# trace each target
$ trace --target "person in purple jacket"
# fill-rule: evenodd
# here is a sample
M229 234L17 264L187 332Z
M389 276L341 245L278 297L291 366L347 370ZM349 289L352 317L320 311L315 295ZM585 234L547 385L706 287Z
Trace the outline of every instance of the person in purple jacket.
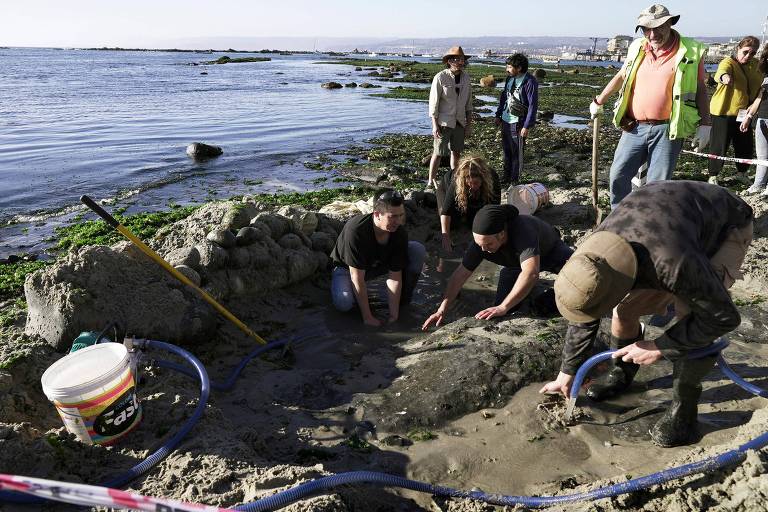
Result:
M535 124L538 105L538 82L528 71L528 58L520 53L515 53L506 59L506 71L508 75L505 82L504 90L501 94L495 121L502 131L502 144L504 156L504 173L501 180L505 184L518 184L522 165L524 140Z

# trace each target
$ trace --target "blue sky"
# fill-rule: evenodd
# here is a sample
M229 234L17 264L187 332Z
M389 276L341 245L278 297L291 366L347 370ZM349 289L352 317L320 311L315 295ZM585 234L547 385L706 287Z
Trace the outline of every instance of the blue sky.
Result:
M281 1L235 0L202 1L198 0L131 0L120 2L108 0L31 0L23 1L5 0L0 11L0 46L113 46L134 47L183 46L193 40L199 46L208 37L219 47L230 37L276 37L429 38L473 36L595 36L610 37L617 34L632 34L637 14L654 0L597 1L593 0L525 0L518 2L507 0L464 1L448 0L391 0L370 2L366 0L285 0ZM768 14L768 2L761 0L740 0L736 2L701 0L673 0L664 3L673 14L682 14L678 28L686 35L723 36L761 35L762 25Z

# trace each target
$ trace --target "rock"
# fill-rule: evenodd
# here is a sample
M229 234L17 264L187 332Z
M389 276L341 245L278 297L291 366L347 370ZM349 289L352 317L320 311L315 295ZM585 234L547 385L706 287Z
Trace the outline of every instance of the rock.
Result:
M547 75L546 70L545 70L541 68L537 68L532 73L535 78L539 81L543 80Z
M397 435L389 435L382 440L382 444L389 446L396 446L405 447L413 445L413 441L407 438Z
M422 157L420 162L423 167L429 167L432 156L431 152ZM441 160L439 166L444 167L450 168L450 157L441 157Z
M545 320L520 317L502 321L494 324L469 317L460 319L438 330L426 337L416 337L401 346L405 352L396 365L404 373L388 387L375 393L357 395L352 405L358 410L365 410L365 419L377 425L378 430L402 434L416 427L439 428L454 419L486 409L504 406L519 389L531 382L544 381L557 373L562 342L560 327L566 324L560 319L557 329Z
M189 266L181 264L183 265L176 265L174 268L187 278L194 284L197 286L201 286L201 277L199 273L194 269Z
M59 350L65 350L81 331L99 331L107 322L114 321L124 330L119 335L130 334L184 345L209 340L216 330L216 313L210 306L202 301L191 289L172 277L153 261L147 258L130 258L127 252L117 252L105 246L91 246L72 253L46 268L27 276L24 286L28 309L25 333L29 336L40 336Z
M365 213L371 213L373 209L372 201L362 201L352 202L337 200L324 206L320 209L320 213L337 220L344 222L353 216Z
M411 200L418 204L422 203L424 199L424 194L426 194L422 191L416 190L412 190L414 191L409 191L405 196L407 200Z
M351 88L355 88L358 87L357 83L355 82L352 82L345 84L345 87Z
M494 75L486 75L488 76L481 77L480 80L480 85L483 87L493 88L496 87L496 81Z
M230 252L230 267L235 269L239 269L247 267L250 263L250 254L247 248L243 247L234 247Z
M253 221L259 221L268 226L271 237L275 240L279 240L286 233L293 231L293 224L291 220L283 216L265 212L264 212L257 215L251 223L251 227L255 227L255 223Z
M321 86L323 88L330 89L334 89L343 88L342 84L341 84L337 82L330 81L330 82L323 83Z
M194 247L185 247L173 250L164 256L164 259L173 266L187 266L195 269L199 268L200 260L200 255L198 250Z
M564 179L562 174L556 173L551 173L546 176L547 181L552 183L553 182L560 182Z
M319 251L325 254L330 254L335 244L336 238L331 236L327 233L320 231L316 231L310 235L311 245L313 251Z
M272 238L272 234L271 229L268 224L255 218L251 222L250 227L251 227L261 232L260 239L262 240L265 238Z
M318 222L317 216L314 212L308 211L302 208L293 206L284 206L277 210L277 214L281 215L292 220L294 227L297 231L309 236L317 228Z
M550 111L539 111L537 115L537 119L540 121L551 121L554 117L554 112Z
M234 234L230 230L226 229L214 229L206 235L206 239L226 249L234 248L236 244L236 239Z
M302 242L300 237L293 233L286 234L278 240L278 244L283 248L288 249L299 250L306 247Z
M195 142L188 145L186 149L186 154L197 160L204 160L216 157L223 153L222 147L205 144L199 142Z
M362 67L358 66L356 66L355 69L355 71L362 71Z
M576 68L574 69L572 69L564 70L563 73L568 74L578 74L579 72L580 71Z
M368 73L367 76L375 77L379 77L380 75L379 71L378 71L375 70Z
M261 267L267 266L273 263L273 259L266 245L261 243L255 243L247 247L249 253L250 263L252 266ZM268 240L274 243L271 239Z
M424 207L431 208L437 208L437 198L434 192L428 192L424 191L423 203Z
M207 240L197 245L196 247L200 255L200 266L206 269L210 270L222 268L226 266L229 260L229 254L224 248L210 241Z
M364 82L360 84L359 87L364 88L379 88L382 86L373 84L366 82Z
M238 230L242 227L249 225L250 221L258 212L255 204L229 201L209 203L201 207L185 219L161 228L149 242L150 246L160 254L166 254L175 249L194 246L204 239L212 228L218 228L234 230Z
M265 224L265 229L258 229L251 226L247 226L240 229L235 237L237 246L242 246L249 245L257 241L263 240L265 236L269 236L268 229Z
M318 220L318 224L317 231L323 232L328 234L335 240L343 228L344 222L330 217L321 213L317 213Z
M318 268L318 260L315 256L316 253L306 249L302 251L294 250L287 250L287 273L288 283L296 283L310 276L316 272Z

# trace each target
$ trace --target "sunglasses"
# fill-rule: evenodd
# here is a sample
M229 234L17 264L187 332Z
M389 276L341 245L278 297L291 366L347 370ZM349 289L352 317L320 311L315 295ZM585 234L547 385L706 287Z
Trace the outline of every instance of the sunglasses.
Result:
M448 60L450 62L455 62L464 61L464 58L462 57L448 57L447 61Z

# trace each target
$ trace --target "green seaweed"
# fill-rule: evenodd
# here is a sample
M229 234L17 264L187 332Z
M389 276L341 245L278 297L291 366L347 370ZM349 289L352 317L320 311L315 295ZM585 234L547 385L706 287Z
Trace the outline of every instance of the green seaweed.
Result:
M31 262L21 261L19 262L0 265L0 301L3 301L21 296L23 292L24 281L27 275L35 271L48 265L47 261L33 261Z

